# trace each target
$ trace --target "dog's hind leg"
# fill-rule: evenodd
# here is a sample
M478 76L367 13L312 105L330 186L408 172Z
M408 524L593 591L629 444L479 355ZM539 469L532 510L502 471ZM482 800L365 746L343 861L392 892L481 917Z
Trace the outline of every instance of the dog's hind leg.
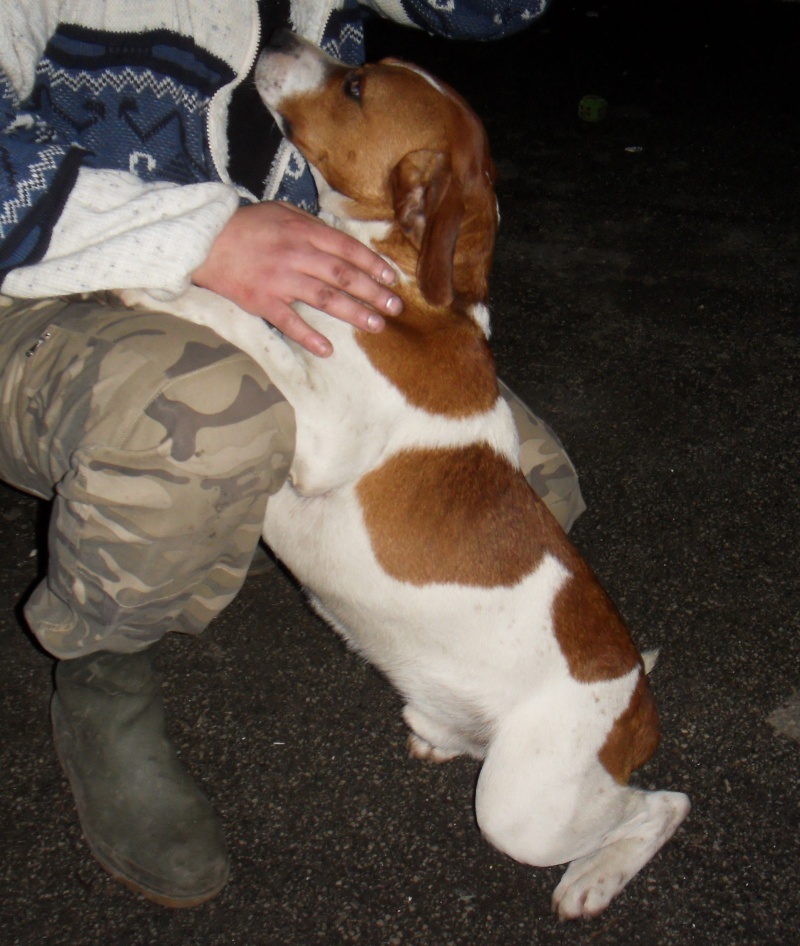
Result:
M536 866L550 866L571 862L555 892L552 904L562 919L596 916L670 837L690 809L686 795L670 792L643 792L616 782L597 757L605 735L595 727L599 714L586 716L584 707L574 712L579 696L570 703L545 698L515 711L506 721L489 748L476 790L476 814L481 830L491 843L517 860ZM586 687L586 698L593 703L592 687Z

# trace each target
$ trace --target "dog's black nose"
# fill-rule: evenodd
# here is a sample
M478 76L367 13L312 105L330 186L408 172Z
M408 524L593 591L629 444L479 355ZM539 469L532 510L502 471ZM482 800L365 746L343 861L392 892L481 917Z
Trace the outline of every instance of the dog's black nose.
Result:
M297 36L290 29L282 28L273 32L270 36L268 42L269 47L286 52L290 52L299 44Z

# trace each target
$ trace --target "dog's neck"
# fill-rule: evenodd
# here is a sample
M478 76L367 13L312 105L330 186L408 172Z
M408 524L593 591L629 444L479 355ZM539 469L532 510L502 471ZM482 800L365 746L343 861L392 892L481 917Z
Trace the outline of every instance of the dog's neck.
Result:
M329 225L353 237L374 250L386 240L390 233L393 225L391 221L357 219L342 213L342 207L338 206L339 213L335 213L329 210L321 203L320 219ZM399 276L403 275L398 265L390 257L384 257Z
M487 343L489 332L489 315L484 300L465 296L446 306L433 306L424 299L416 279L417 255L394 220L366 219L352 215L353 203L326 186L320 190L321 217L325 222L358 239L380 254L395 270L399 280L393 288L404 301L403 315L387 320L386 328L378 334L356 333L356 340L376 368L401 390L411 403L429 413L457 417L466 417L493 410L499 395L493 358Z
M320 218L329 225L355 238L383 257L396 273L399 282L395 289L405 303L430 309L417 284L418 253L405 236L394 218L375 217L371 210L363 207L331 188L312 166L319 196ZM485 273L476 271L469 258L469 249L472 241L469 231L469 221L466 221L459 238L454 265L454 288L457 308L473 320L488 339L490 332L487 303L487 287ZM452 311L453 305L448 305L446 311Z

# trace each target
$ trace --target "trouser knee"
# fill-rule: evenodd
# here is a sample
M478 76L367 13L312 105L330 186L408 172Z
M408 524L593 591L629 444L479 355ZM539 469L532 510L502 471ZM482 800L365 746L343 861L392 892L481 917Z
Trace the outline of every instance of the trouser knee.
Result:
M200 631L240 588L260 532L267 496L281 486L292 459L295 421L290 407L254 361L205 329L167 316L81 305L59 311L46 329L46 340L22 366L23 380L3 396L17 395L19 403L11 403L13 438L5 443L4 475L16 485L55 499L50 529L48 574L29 600L25 613L42 644L57 656L67 657L100 649L127 651L144 648L169 630Z

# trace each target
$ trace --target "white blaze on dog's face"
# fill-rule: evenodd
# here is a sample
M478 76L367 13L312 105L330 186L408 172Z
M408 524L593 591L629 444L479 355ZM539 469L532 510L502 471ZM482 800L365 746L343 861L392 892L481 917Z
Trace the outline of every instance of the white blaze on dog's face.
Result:
M498 216L493 192L494 170L485 133L477 116L456 93L417 68L391 59L355 69L334 59L290 33L280 33L274 46L268 47L257 62L255 77L258 91L281 128L332 190L341 196L334 211L356 219L396 222L420 258L419 282L429 301L447 305L454 288L431 284L437 280L425 276L442 272L441 258L427 259L431 248L454 255L458 240L464 249L473 244L461 267L464 285L455 287L463 294L483 300Z

